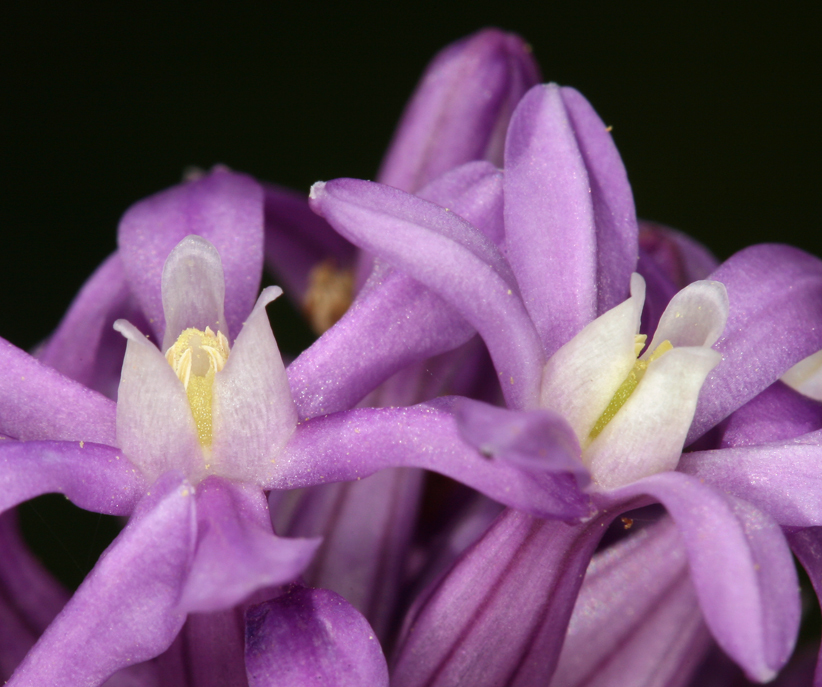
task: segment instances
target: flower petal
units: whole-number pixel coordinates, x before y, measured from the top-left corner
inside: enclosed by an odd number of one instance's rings
[[[0,338],[0,359],[2,366],[0,377],[0,433],[21,440],[81,440],[115,445],[115,403],[96,392],[66,377]]]
[[[189,576],[182,592],[180,608],[188,612],[205,612],[227,609],[241,602],[258,589],[290,582],[305,569],[320,542],[316,539],[280,539],[273,534],[266,499],[259,489],[216,477],[209,477],[198,485],[196,495],[198,530],[197,548]]]
[[[729,317],[724,333],[714,347],[722,354],[722,361],[705,382],[687,442],[691,442],[774,382],[795,363],[822,348],[822,312],[818,306],[822,296],[822,261],[795,248],[779,245],[758,245],[743,250],[733,256],[711,275],[711,279],[722,282],[727,290],[730,306]]]
[[[104,554],[61,613],[50,626],[8,682],[12,686],[35,684],[72,687],[78,685],[99,685],[119,668],[153,658],[168,647],[182,626],[185,616],[176,608],[193,552],[196,529],[192,487],[177,475],[170,473],[152,487],[150,494],[142,501],[130,522]]]
[[[275,520],[277,531],[288,536],[322,536],[322,543],[303,577],[306,584],[331,590],[341,595],[367,618],[379,638],[385,636],[389,629],[400,584],[405,581],[406,565],[423,485],[423,471],[401,468],[383,470],[361,480],[321,485],[307,489],[300,496],[287,523],[280,524]]]
[[[722,435],[720,448],[751,446],[787,440],[822,429],[822,402],[814,400],[795,391],[782,382],[777,381],[738,409],[721,425]]]
[[[208,241],[199,236],[189,235],[180,241],[169,254],[163,266],[162,279],[162,298],[165,321],[165,331],[160,349],[164,353],[173,345],[184,330],[191,327],[204,330],[208,327],[230,339],[224,313],[225,287],[221,258],[215,247]]]
[[[114,326],[128,341],[118,395],[117,412],[117,444],[131,461],[141,469],[148,478],[153,479],[169,470],[178,469],[190,476],[200,475],[204,469],[203,455],[191,409],[183,386],[166,359],[154,345],[127,321],[118,320]]]
[[[818,400],[822,400],[822,349],[791,367],[781,378],[784,382],[801,393],[805,395]]]
[[[584,96],[573,88],[561,87],[560,94],[575,135],[588,175],[596,228],[597,256],[597,314],[602,314],[625,300],[632,273],[636,270],[638,247],[638,227],[632,193],[625,168],[607,127]]]
[[[536,408],[543,355],[537,335],[517,293],[517,287],[504,260],[490,241],[464,220],[442,208],[392,188],[350,179],[341,179],[324,184],[316,183],[312,189],[312,207],[325,216],[335,228],[362,248],[372,252],[442,296],[472,324],[485,340],[503,382],[502,386],[511,408]]]
[[[284,595],[249,609],[246,614],[246,664],[249,687],[317,687],[329,685],[336,687],[388,687],[389,681],[387,666],[379,642],[365,619],[343,599],[335,593],[321,589],[293,588]]]
[[[162,306],[161,277],[164,263],[171,250],[187,235],[198,235],[212,243],[220,255],[225,276],[225,311],[230,332],[239,332],[241,325],[253,306],[259,287],[263,257],[263,200],[261,187],[249,177],[221,168],[216,168],[203,177],[177,186],[143,200],[130,208],[120,222],[118,242],[127,278],[159,340],[166,328]]]
[[[120,449],[94,443],[38,441],[27,442],[1,441],[0,446],[0,512],[41,494],[50,493],[61,493],[78,506],[95,512],[116,515],[129,515],[145,491],[147,485],[141,472],[128,460]]]
[[[694,282],[684,288],[673,297],[663,313],[651,343],[641,357],[646,360],[650,355],[663,341],[668,340],[675,348],[697,346],[708,347],[713,346],[724,330],[728,316],[729,307],[727,293],[723,284],[717,281],[704,280]]]
[[[639,220],[639,238],[640,248],[663,272],[678,290],[697,280],[705,279],[719,267],[719,262],[709,249],[686,234],[666,226],[644,220]]]
[[[822,525],[822,430],[783,442],[775,442],[770,444],[687,453],[682,456],[678,469],[716,487],[724,492],[746,500],[775,519],[780,525],[805,527]]]
[[[223,370],[215,375],[213,387],[213,434],[212,455],[213,469],[222,475],[250,482],[262,482],[270,471],[272,461],[293,432],[297,422],[296,410],[292,400],[284,365],[264,307],[283,292],[279,287],[268,287],[262,293],[237,338]]]
[[[695,592],[688,576],[687,560],[675,527],[668,517],[650,526],[596,555],[589,566],[570,621],[552,685],[566,687],[580,687],[589,685],[622,687],[630,675],[631,681],[648,687],[687,683],[688,676],[694,672],[709,646],[710,636],[702,620]]]
[[[379,182],[410,192],[415,192],[447,170],[472,160],[486,159],[498,165],[502,162],[502,142],[511,112],[528,89],[539,81],[538,68],[527,45],[520,37],[493,29],[485,29],[442,50],[430,64],[406,109],[379,173]]]
[[[118,254],[114,253],[101,265],[82,287],[57,329],[37,354],[38,359],[70,378],[111,398],[116,396],[125,348],[125,340],[111,329],[114,321],[121,318],[136,322],[146,331],[143,315],[130,291],[124,275],[122,262]]]
[[[601,507],[609,508],[633,498],[648,495],[661,502],[675,521],[687,553],[692,577],[706,622],[720,646],[742,667],[750,678],[763,682],[771,679],[791,655],[798,631],[800,612],[797,577],[789,549],[779,526],[769,517],[745,502],[726,496],[695,478],[674,471],[654,475],[610,493],[602,500]]]
[[[526,469],[508,460],[485,458],[460,436],[459,424],[453,413],[454,399],[442,398],[429,403],[411,407],[358,409],[311,420],[300,424],[277,460],[273,476],[266,489],[289,489],[329,482],[346,481],[365,477],[383,468],[405,466],[422,467],[452,477],[502,503],[537,515],[570,518],[588,515],[587,498],[579,491],[573,475],[552,473],[552,464],[571,462],[565,455],[569,448],[569,429],[561,419],[546,418],[546,436],[553,437],[553,443],[545,447],[547,454],[543,471],[537,471],[532,464]]]
[[[333,259],[338,267],[353,266],[356,248],[332,229],[325,220],[317,215],[309,208],[307,195],[269,184],[263,184],[265,224],[265,263],[267,268],[274,272],[285,289],[286,295],[301,305],[308,286],[308,275],[312,268],[324,260]]]
[[[534,87],[522,100],[514,113],[507,135],[505,153],[505,218],[507,251],[523,295],[523,299],[549,356],[597,316],[597,249],[595,219],[589,176],[559,86],[551,84]]]
[[[560,412],[574,429],[578,437],[587,437],[625,379],[636,364],[635,335],[638,331],[645,293],[644,280],[637,274],[631,281],[632,294],[630,298],[588,324],[573,338],[561,347],[546,363],[543,374],[540,407]]]
[[[510,509],[505,511],[480,540],[463,555],[449,572],[408,614],[392,672],[392,685],[399,687],[444,687],[457,684],[474,685],[500,684],[522,687],[545,683],[553,672],[578,590],[592,553],[604,531],[604,523],[598,518],[582,525],[540,520]]]

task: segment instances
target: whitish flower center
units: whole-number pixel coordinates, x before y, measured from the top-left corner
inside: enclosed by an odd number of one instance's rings
[[[598,419],[590,433],[589,441],[595,439],[620,410],[636,388],[647,370],[649,364],[674,348],[668,339],[659,344],[647,360],[637,360],[626,378],[618,388],[602,415]],[[638,357],[645,345],[647,336],[639,333],[635,338],[635,353]]]
[[[167,351],[166,358],[185,388],[187,396],[196,425],[200,444],[206,447],[212,444],[212,391],[215,374],[223,369],[229,354],[228,339],[220,332],[215,333],[207,326],[205,332],[191,327],[182,332],[175,343]]]

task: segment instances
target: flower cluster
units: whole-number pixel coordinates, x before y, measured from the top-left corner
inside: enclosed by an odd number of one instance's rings
[[[541,81],[529,48],[518,37],[488,29],[445,49],[431,64],[402,119],[376,182],[342,179],[314,184],[309,199],[219,166],[134,205],[120,221],[117,250],[86,283],[56,331],[33,356],[0,339],[0,511],[47,492],[61,493],[82,509],[128,517],[125,526],[71,598],[27,553],[10,512],[0,519],[0,674],[11,685],[368,686],[687,685],[773,679],[793,655],[802,614],[794,552],[819,592],[822,586],[822,402],[813,399],[822,340],[822,261],[786,245],[752,246],[719,265],[707,250],[679,232],[637,220],[626,172],[607,127],[579,92]],[[264,264],[273,271],[320,337],[286,366],[273,335],[265,307],[284,291],[260,286]],[[814,666],[800,656],[795,679],[810,681]]]

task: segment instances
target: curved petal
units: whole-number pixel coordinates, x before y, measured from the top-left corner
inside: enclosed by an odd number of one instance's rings
[[[50,493],[62,493],[77,506],[95,512],[116,515],[129,515],[145,491],[147,484],[141,472],[128,460],[120,449],[104,445],[82,442],[62,442],[40,441],[25,442],[3,441],[0,445],[0,512],[41,494]]]
[[[175,342],[184,330],[191,327],[204,331],[208,326],[215,332],[222,332],[226,339],[230,337],[224,314],[225,286],[221,258],[215,247],[208,241],[199,236],[189,235],[179,242],[169,254],[163,266],[162,279],[162,302],[165,319],[165,330],[160,350],[165,353]]]
[[[131,289],[138,299],[159,341],[166,328],[162,306],[161,277],[164,263],[171,250],[187,235],[198,235],[212,243],[220,255],[225,276],[225,312],[230,332],[239,332],[241,324],[252,308],[259,288],[263,257],[263,199],[261,187],[249,177],[221,168],[216,168],[202,177],[174,187],[143,200],[130,208],[121,219],[118,236],[120,253]]]
[[[806,396],[822,401],[822,349],[791,367],[782,377],[782,381]]]
[[[116,394],[126,343],[112,328],[114,321],[121,318],[140,323],[143,329],[143,316],[126,282],[122,262],[117,252],[106,259],[82,287],[57,329],[37,354],[38,359],[73,380],[113,398]]]
[[[597,253],[595,219],[589,176],[559,86],[551,84],[534,87],[519,103],[509,126],[505,151],[505,219],[507,252],[523,294],[523,299],[549,356],[597,316]]]
[[[577,594],[590,558],[604,531],[605,520],[598,518],[581,525],[539,520],[513,510],[506,510],[477,543],[465,552],[450,571],[412,609],[407,618],[392,671],[392,687],[445,687],[457,684],[474,685],[499,684],[521,687],[545,683],[553,672]]]
[[[540,406],[560,412],[574,429],[578,437],[587,438],[593,428],[636,363],[635,336],[639,327],[645,293],[644,280],[637,274],[631,282],[632,293],[630,298],[588,324],[573,338],[562,346],[546,363],[543,374]]]
[[[676,523],[688,556],[691,574],[705,619],[717,642],[745,671],[751,679],[764,682],[772,678],[791,656],[798,631],[800,612],[797,577],[789,549],[779,526],[769,517],[745,502],[723,495],[712,487],[690,476],[666,471],[607,494],[601,505],[607,508],[647,494],[663,504]]]
[[[269,323],[265,306],[283,293],[279,287],[268,287],[263,291],[237,339],[223,369],[215,375],[213,387],[213,433],[212,456],[213,469],[223,475],[249,482],[262,482],[270,469],[275,456],[291,435],[298,421],[282,359]]]
[[[353,266],[356,248],[334,231],[325,220],[309,209],[307,194],[296,192],[270,184],[262,184],[264,195],[265,241],[265,266],[278,276],[278,282],[283,285],[287,296],[298,304],[302,304],[308,285],[308,275],[313,267],[325,260],[332,259],[338,267]]]
[[[490,241],[468,223],[447,210],[392,188],[350,179],[342,179],[325,184],[317,183],[312,189],[312,207],[325,216],[337,230],[363,248],[372,252],[442,296],[472,324],[485,340],[503,382],[502,387],[512,408],[532,408],[537,406],[541,367],[544,360],[537,334],[517,294],[517,287],[504,260]]]
[[[665,274],[660,266],[640,247],[639,257],[636,270],[645,280],[647,288],[646,297],[642,315],[640,332],[652,337],[658,326],[659,321],[669,302],[679,290],[674,282]]]
[[[472,160],[487,159],[500,166],[502,162],[502,143],[509,119],[516,104],[529,88],[539,81],[539,71],[527,45],[520,37],[493,29],[485,29],[442,50],[430,64],[406,109],[381,168],[378,179],[382,183],[410,192],[416,192],[430,181],[451,168]]]
[[[285,595],[251,608],[246,613],[246,665],[249,687],[388,687],[389,681],[387,665],[379,643],[365,618],[337,594],[323,589],[292,588]]]
[[[614,307],[626,298],[631,275],[636,269],[638,249],[638,226],[632,193],[626,171],[608,128],[582,94],[572,88],[562,86],[560,94],[588,174],[596,228],[597,256],[597,314],[601,314]]]
[[[2,366],[0,377],[0,433],[21,440],[80,440],[115,445],[115,419],[116,407],[114,402],[61,374],[4,340],[0,338],[0,359]]]
[[[746,500],[775,519],[781,526],[822,526],[822,429],[785,442],[775,442],[770,444],[687,453],[682,456],[678,469],[716,487],[724,492]]]
[[[734,448],[744,446],[750,446],[787,440],[822,429],[822,402],[814,400],[795,391],[782,382],[777,381],[733,413],[721,426],[722,435],[720,448]]]
[[[458,422],[452,411],[454,399],[443,398],[427,404],[401,408],[358,409],[314,419],[299,425],[292,438],[277,459],[272,480],[263,486],[267,489],[289,489],[329,482],[346,481],[365,477],[383,468],[405,466],[422,467],[452,477],[502,503],[537,515],[570,519],[588,515],[587,497],[580,492],[573,475],[553,473],[551,465],[572,463],[574,456],[566,457],[574,441],[570,428],[559,417],[546,417],[545,436],[553,441],[545,446],[546,460],[542,471],[535,469],[536,461],[525,468],[511,461],[484,457],[461,437]]]
[[[666,687],[676,684],[686,684],[710,645],[710,636],[702,620],[695,592],[688,576],[687,560],[675,527],[668,517],[663,520],[598,553],[589,566],[571,617],[556,672],[550,684],[556,687],[622,687],[627,679],[644,687]]]
[[[663,341],[668,340],[675,348],[695,346],[712,347],[725,329],[729,308],[727,292],[722,282],[704,280],[691,283],[673,296],[661,317],[653,339],[641,358],[646,359]]]
[[[654,262],[678,290],[697,280],[705,279],[719,267],[719,262],[709,249],[686,234],[666,226],[645,220],[638,220],[640,250]]]
[[[806,571],[818,598],[822,595],[822,527],[813,527],[787,535],[792,550]],[[814,687],[822,684],[822,661],[817,660],[813,683]]]
[[[779,245],[757,245],[743,250],[733,256],[711,275],[711,279],[722,282],[727,290],[730,306],[729,318],[723,335],[714,346],[724,357],[703,385],[693,423],[687,441],[691,442],[774,382],[795,363],[822,348],[822,310],[818,307],[822,296],[822,261],[795,248]]]
[[[119,668],[153,658],[169,646],[182,626],[186,616],[177,610],[179,595],[191,561],[196,530],[192,486],[172,472],[152,487],[152,491],[139,505],[131,521],[104,554],[64,609],[43,635],[7,684],[14,687],[34,684],[73,687],[80,685],[99,685]]]
[[[128,341],[118,395],[117,412],[117,444],[129,459],[142,470],[147,477],[153,479],[169,470],[178,469],[192,477],[204,472],[204,461],[195,423],[183,385],[166,359],[154,345],[128,322],[119,319],[114,326]]]
[[[282,539],[275,536],[272,530],[266,499],[259,489],[212,476],[200,483],[196,490],[198,533],[197,546],[190,573],[182,592],[180,608],[187,612],[205,612],[223,610],[238,604],[259,589],[283,584],[296,578],[308,565],[319,543],[319,539]]]

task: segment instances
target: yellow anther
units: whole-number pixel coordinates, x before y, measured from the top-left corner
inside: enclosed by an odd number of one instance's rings
[[[636,334],[635,337],[635,355],[637,359],[645,346],[647,339],[647,335],[643,334]]]
[[[210,446],[212,442],[212,389],[215,374],[223,369],[229,354],[229,345],[225,336],[220,332],[215,333],[207,326],[204,332],[194,328],[184,330],[175,343],[166,353],[166,357],[185,389],[196,425],[200,442],[204,446]]]
[[[626,378],[618,388],[605,410],[595,424],[590,433],[590,440],[595,439],[613,418],[632,394],[644,375],[650,363],[658,359],[667,352],[674,348],[669,340],[664,340],[653,352],[647,360],[637,360]],[[635,339],[635,351],[638,356],[645,344],[646,335],[637,335]]]

